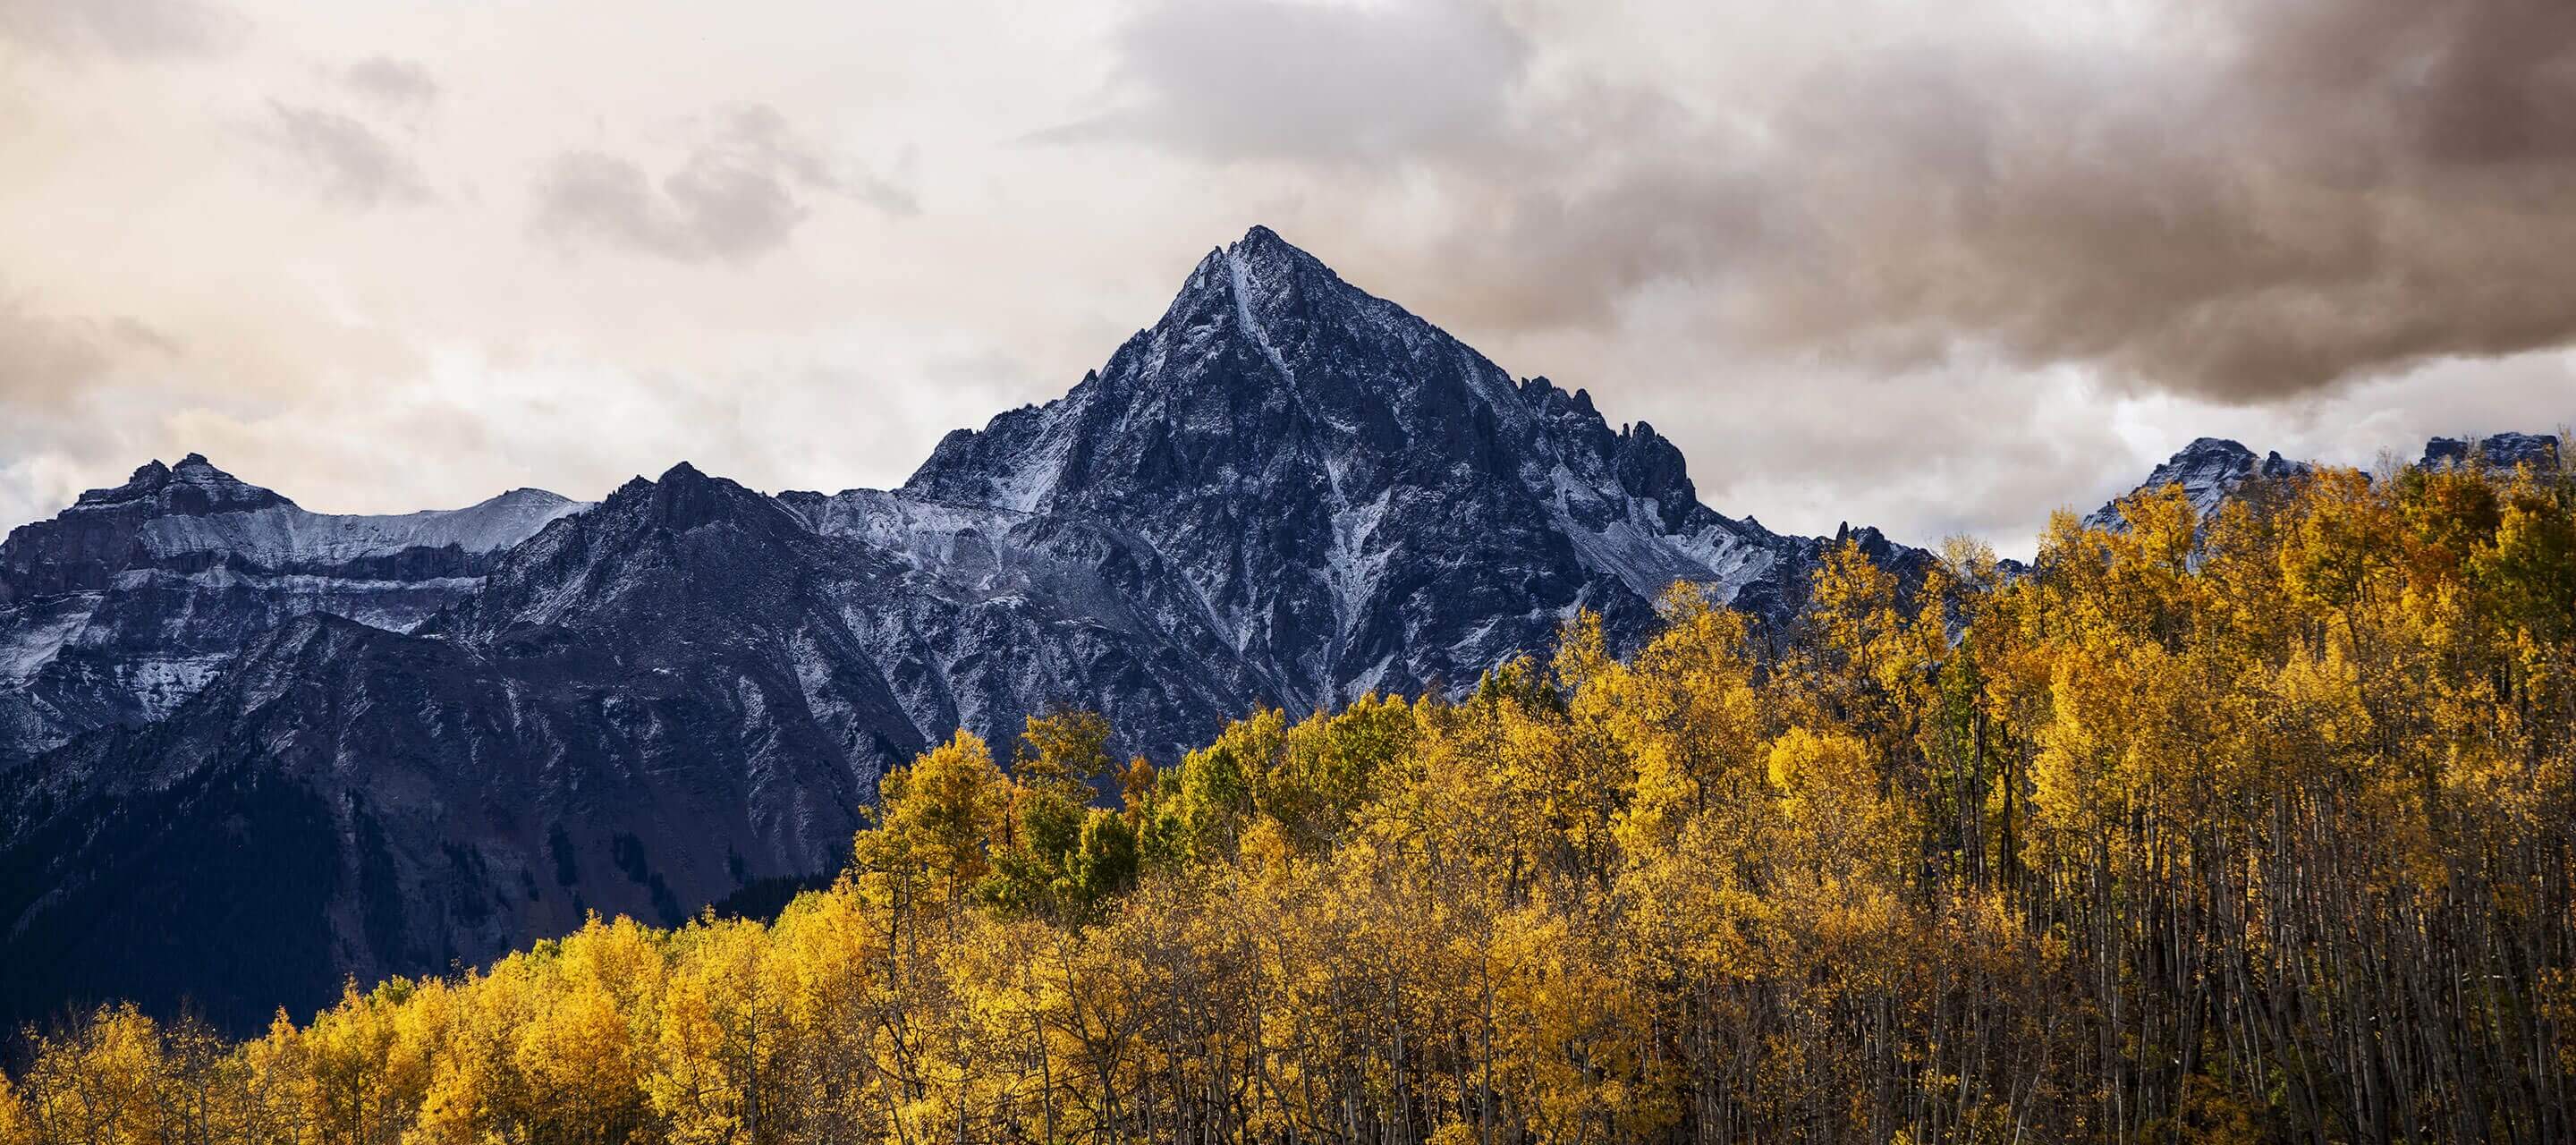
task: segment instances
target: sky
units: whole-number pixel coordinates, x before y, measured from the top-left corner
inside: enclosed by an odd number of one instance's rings
[[[463,505],[520,485],[587,498],[682,459],[764,490],[896,485],[945,432],[1063,392],[1160,311],[1199,257],[1259,222],[1524,375],[1589,389],[1612,422],[1646,419],[1682,446],[1704,503],[1791,532],[1868,522],[1917,544],[1966,533],[2022,555],[2055,508],[2091,508],[2198,435],[2346,465],[2414,455],[2428,435],[2560,428],[2576,415],[2576,7],[2561,0],[1602,0],[1152,0],[1136,3],[288,3],[269,0],[0,0],[0,525],[40,518],[144,462],[195,452],[319,511],[384,512]]]

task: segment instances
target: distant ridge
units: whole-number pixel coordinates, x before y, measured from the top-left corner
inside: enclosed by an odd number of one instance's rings
[[[2205,437],[2192,441],[2155,468],[2129,495],[2179,485],[2199,513],[2208,515],[2249,483],[2299,477],[2316,470],[2315,462],[2286,460],[2276,451],[2260,456],[2234,440]],[[2506,432],[2479,439],[2430,438],[2417,465],[2426,469],[2468,464],[2475,459],[2491,469],[2510,470],[2525,463],[2545,470],[2557,467],[2559,442],[2554,435]],[[2115,529],[2123,525],[2116,498],[2084,517],[2084,525]]]

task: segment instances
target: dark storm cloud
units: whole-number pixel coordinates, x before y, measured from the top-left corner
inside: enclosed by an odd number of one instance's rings
[[[356,207],[423,202],[433,197],[422,171],[401,147],[363,121],[333,112],[272,101],[268,129],[271,140],[303,167],[326,197]]]
[[[1133,136],[1219,160],[1274,158],[1336,162],[1395,158],[1488,145],[1502,131],[1507,97],[1527,62],[1528,46],[1490,10],[1448,1],[1365,8],[1246,0],[1185,0],[1158,4],[1129,24],[1119,38],[1122,110],[1039,136],[1057,142]]]
[[[47,52],[66,54],[97,52],[133,59],[178,56],[217,50],[229,45],[241,31],[238,20],[210,5],[192,0],[0,0],[0,38]]]
[[[2231,402],[2266,402],[2452,355],[2501,355],[2568,343],[2576,323],[2576,5],[2563,0],[2207,0],[2183,5],[2146,34],[2081,45],[2040,32],[1959,34],[1939,20],[1878,31],[1864,52],[1833,38],[1786,83],[1691,104],[1692,84],[1722,85],[1727,58],[1663,91],[1609,63],[1541,90],[1523,80],[1510,33],[1469,34],[1474,17],[1228,0],[1225,21],[1198,5],[1156,9],[1128,28],[1121,67],[1152,99],[1113,123],[1176,153],[1223,159],[1255,154],[1329,164],[1387,141],[1435,165],[1449,210],[1412,255],[1439,311],[1490,330],[1609,324],[1631,296],[1670,283],[1702,292],[1714,326],[1736,344],[1898,369],[1977,353],[2019,370],[2069,362],[2099,367],[2114,385]],[[1231,26],[1270,27],[1267,53]],[[1399,44],[1390,28],[1436,29]]]
[[[2236,24],[2147,58],[2103,62],[2039,48],[1992,57],[1937,52],[1908,63],[1828,71],[1784,121],[1787,137],[1818,148],[1849,140],[1830,164],[1773,151],[1753,171],[1768,201],[1808,204],[1767,232],[1748,304],[1756,330],[1792,345],[1833,341],[1916,356],[1962,341],[1984,341],[2025,364],[2090,360],[2132,383],[2236,402],[2273,399],[2438,356],[2503,354],[2564,343],[2576,330],[2576,217],[2565,209],[2564,188],[2576,185],[2576,7],[2553,0],[2358,0],[2209,6],[2199,15]]]
[[[797,139],[780,113],[763,105],[730,110],[722,116],[717,131],[678,169],[657,182],[636,162],[600,151],[574,151],[557,156],[540,178],[534,228],[540,235],[565,243],[605,243],[683,261],[747,262],[783,245],[810,212],[806,201],[814,192],[851,197],[893,215],[913,214],[919,208],[909,193],[892,183],[839,162]]]

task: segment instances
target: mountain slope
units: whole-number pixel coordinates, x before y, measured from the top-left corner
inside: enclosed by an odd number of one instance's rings
[[[465,509],[370,517],[310,513],[274,492],[242,483],[192,453],[174,467],[149,462],[123,486],[87,492],[58,517],[14,529],[0,547],[0,770],[95,727],[144,722],[170,713],[247,644],[298,614],[325,611],[392,630],[406,630],[471,593],[497,556],[552,521],[584,506],[540,490],[519,489]]]
[[[811,574],[816,569],[865,566],[764,497],[681,467],[657,483],[638,481],[512,552],[492,571],[489,591],[418,636],[316,613],[274,631],[164,721],[87,736],[28,765],[0,807],[0,919],[9,920],[0,957],[41,970],[16,977],[13,1015],[77,997],[131,996],[163,1006],[189,995],[220,1023],[258,1023],[274,1005],[319,1005],[343,974],[428,973],[577,925],[587,909],[672,920],[752,880],[824,870],[839,860],[872,788],[849,760],[862,755],[878,766],[920,749]],[[167,955],[164,944],[204,951],[214,967],[261,966],[246,979]]]

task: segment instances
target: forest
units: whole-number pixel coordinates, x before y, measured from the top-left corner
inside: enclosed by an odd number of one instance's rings
[[[338,1004],[235,1043],[190,1019],[115,1006],[20,1034],[0,1083],[0,1145],[261,1142],[337,1145],[881,1142],[1539,1143],[1543,1142],[2576,1141],[2576,477],[2462,469],[2339,471],[2251,487],[2204,520],[2176,488],[2129,498],[2116,532],[2060,515],[2026,569],[1956,541],[1917,589],[1845,546],[1820,568],[1803,622],[1769,632],[1679,586],[1646,645],[1616,656],[1592,617],[1571,619],[1550,658],[1509,663],[1458,695],[1362,699],[1331,713],[1254,713],[1169,769],[1115,758],[1100,717],[1058,710],[1000,749],[964,733],[892,774],[841,878],[766,921],[706,917],[671,931],[613,918],[457,976],[351,985]]]

